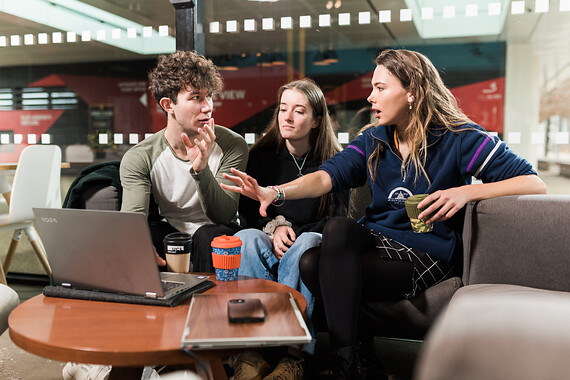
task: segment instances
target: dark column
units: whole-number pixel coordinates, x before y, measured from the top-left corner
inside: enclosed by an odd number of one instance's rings
[[[176,50],[195,50],[196,45],[195,38],[195,27],[196,23],[195,8],[195,3],[191,0],[169,0],[175,9],[175,13],[176,21],[175,19],[176,39]]]

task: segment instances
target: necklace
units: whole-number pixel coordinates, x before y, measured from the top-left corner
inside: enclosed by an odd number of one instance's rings
[[[307,158],[310,151],[306,153],[302,163],[299,167],[299,165],[296,158],[295,157],[291,152],[289,152],[294,162],[298,169],[298,177],[303,177],[302,170],[305,164]]]

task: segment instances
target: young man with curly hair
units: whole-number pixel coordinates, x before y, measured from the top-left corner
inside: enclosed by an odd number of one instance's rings
[[[150,88],[156,100],[167,116],[167,123],[165,128],[131,148],[123,157],[120,168],[121,183],[123,188],[122,211],[129,211],[149,213],[150,204],[158,205],[158,218],[148,218],[153,242],[157,252],[157,263],[161,266],[165,265],[163,239],[168,233],[179,231],[193,235],[192,259],[194,271],[213,272],[210,251],[210,244],[213,237],[225,234],[233,234],[237,229],[232,224],[236,219],[239,195],[221,188],[218,184],[230,182],[222,177],[224,173],[229,174],[231,168],[245,169],[248,155],[248,146],[243,138],[229,129],[215,124],[212,116],[213,108],[213,96],[221,91],[223,84],[221,76],[212,61],[192,51],[178,51],[171,54],[160,56],[157,65],[149,75]]]

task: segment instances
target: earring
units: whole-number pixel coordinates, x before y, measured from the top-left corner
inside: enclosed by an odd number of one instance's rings
[[[412,103],[409,103],[409,110],[412,110]]]

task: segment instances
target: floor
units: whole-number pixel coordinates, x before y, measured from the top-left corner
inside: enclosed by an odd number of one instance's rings
[[[50,360],[26,353],[11,342],[8,332],[0,336],[0,379],[12,380],[27,379],[53,380],[62,378],[61,373],[64,363]],[[391,380],[409,380],[413,378],[414,366],[422,345],[421,341],[396,340],[391,339],[376,339],[375,343],[377,352],[384,362],[388,371]],[[10,271],[15,272],[27,273],[22,278],[11,274],[9,278],[9,285],[15,289],[20,296],[22,302],[40,293],[42,288],[47,282],[47,277],[25,238],[22,239]],[[538,173],[547,184],[549,194],[570,194],[570,178],[562,177],[551,171]],[[326,336],[321,336],[318,341],[317,350],[315,355],[316,367],[321,369],[326,368],[330,363],[330,358],[327,353]],[[0,235],[0,256],[3,256],[11,236],[4,231]],[[72,179],[63,179],[62,190],[66,191],[65,183],[69,184]],[[324,372],[320,371],[321,376],[313,376],[314,379],[325,379]],[[2,208],[6,208],[5,204],[0,203],[0,213],[5,212]]]

